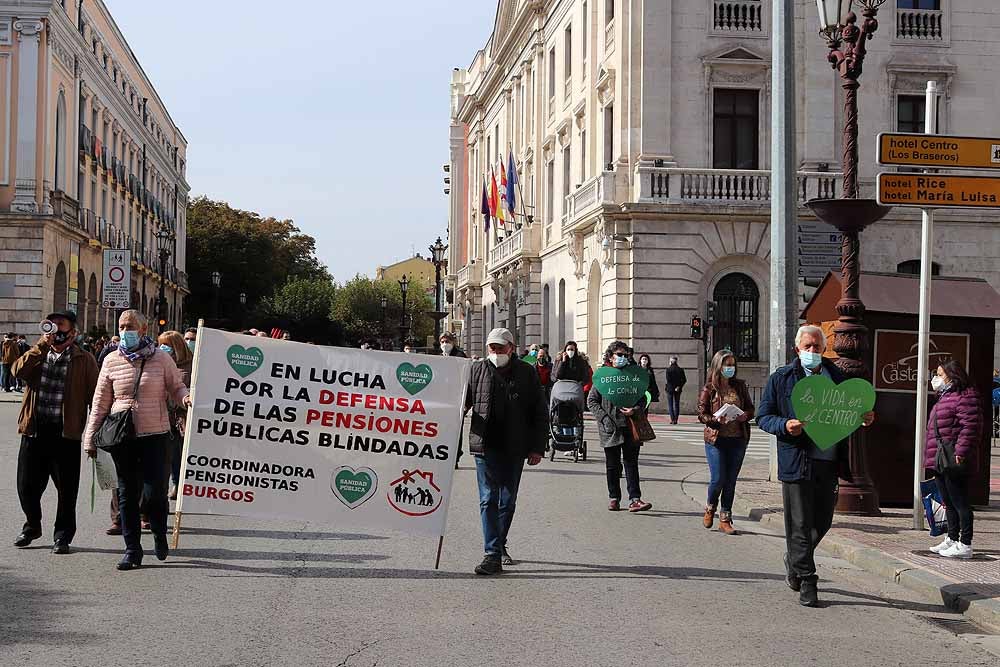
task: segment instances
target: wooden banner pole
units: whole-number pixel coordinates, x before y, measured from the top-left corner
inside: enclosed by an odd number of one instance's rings
[[[204,319],[199,319],[197,330],[196,343],[193,360],[190,391],[192,406],[187,412],[186,426],[182,451],[180,475],[178,481],[178,495],[175,510],[171,549],[178,549],[182,519],[183,493],[183,481],[185,477],[189,447],[193,417],[193,411],[198,373],[200,353],[202,342],[202,333],[204,326]]]

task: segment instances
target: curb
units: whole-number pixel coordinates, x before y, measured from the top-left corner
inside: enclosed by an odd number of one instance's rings
[[[981,598],[982,594],[942,576],[900,560],[882,551],[830,532],[824,537],[820,549],[827,553],[917,593],[932,603],[942,605],[950,610],[962,613],[968,620],[994,633],[1000,633],[1000,600],[992,598]],[[783,512],[776,510],[756,507],[738,495],[733,506],[734,514],[745,515],[750,520],[784,531]],[[704,473],[704,469],[687,475],[682,481],[682,489],[696,475]],[[691,496],[685,488],[685,494],[694,501],[701,502]]]

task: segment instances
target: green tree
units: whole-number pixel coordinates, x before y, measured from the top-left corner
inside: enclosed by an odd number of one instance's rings
[[[358,275],[338,289],[330,316],[342,325],[347,343],[353,345],[373,341],[391,341],[397,345],[399,338],[399,325],[402,318],[402,293],[396,281],[378,281]],[[426,336],[433,335],[433,319],[426,314],[433,309],[433,302],[427,291],[427,287],[415,280],[409,284],[407,299],[407,322],[412,315],[411,336],[423,346]],[[383,296],[387,301],[384,320],[381,302]]]
[[[219,292],[219,316],[234,322],[241,320],[240,292],[247,294],[247,308],[251,310],[262,298],[272,295],[275,286],[297,279],[330,279],[330,275],[315,256],[315,240],[310,236],[301,233],[291,220],[283,220],[233,208],[229,204],[201,197],[191,200],[188,207],[187,266],[191,295],[188,299],[187,311],[192,319],[214,316],[215,289],[210,276],[217,270],[222,276]]]
[[[343,338],[340,326],[330,321],[330,314],[337,291],[335,284],[328,278],[303,279],[291,280],[276,289],[272,295],[262,299],[257,310],[257,318],[261,326],[267,329],[275,327],[290,331],[294,339],[326,344],[342,344]]]

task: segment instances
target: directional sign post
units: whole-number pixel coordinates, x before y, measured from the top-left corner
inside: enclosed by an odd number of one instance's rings
[[[961,176],[953,175],[890,173],[883,172],[878,175],[877,192],[878,202],[883,205],[932,209],[937,208],[1000,208],[1000,177]]]
[[[799,222],[797,226],[798,260],[798,277],[808,279],[823,279],[829,271],[840,272],[842,264],[842,235],[836,228],[821,222]]]
[[[124,249],[105,249],[103,259],[102,307],[112,309],[130,309],[131,263],[131,251]]]
[[[1000,138],[987,138],[901,133],[880,133],[878,137],[877,162],[882,165],[909,166],[957,169],[1000,169]]]

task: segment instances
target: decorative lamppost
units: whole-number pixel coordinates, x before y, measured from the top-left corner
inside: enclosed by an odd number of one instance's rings
[[[158,245],[160,268],[160,283],[157,307],[157,313],[158,327],[160,332],[164,331],[168,325],[167,308],[165,293],[165,287],[167,275],[167,264],[175,236],[173,232],[166,224],[162,224],[155,233],[155,237]]]
[[[407,294],[410,281],[404,273],[402,279],[398,280],[402,296],[402,309],[399,327],[400,337],[400,350],[403,349],[408,338],[409,328],[406,319]]]
[[[386,336],[385,332],[388,301],[387,297],[383,295],[380,299],[381,313],[381,317],[379,329],[379,338],[380,348],[383,348],[387,347]]]
[[[214,290],[214,318],[217,320],[219,316],[219,294],[221,283],[221,273],[218,271],[212,271],[211,278]]]
[[[246,311],[245,313],[247,298],[246,292],[241,292],[239,295],[239,299],[241,306],[241,311],[240,318],[241,328],[245,327]]]
[[[886,215],[891,208],[879,205],[874,199],[859,199],[858,176],[858,92],[868,41],[878,29],[876,17],[879,8],[886,0],[858,0],[864,19],[861,26],[857,25],[858,18],[851,9],[853,0],[817,0],[821,29],[830,49],[828,60],[839,73],[844,94],[845,124],[843,135],[843,190],[841,199],[813,199],[806,204],[817,217],[838,229],[842,234],[842,293],[836,307],[839,317],[835,328],[834,351],[838,354],[837,365],[847,378],[868,378],[870,374],[865,361],[868,349],[868,330],[862,321],[865,310],[859,291],[860,261],[860,232]],[[850,438],[850,461],[854,482],[841,482],[837,510],[847,514],[875,515],[880,514],[878,496],[867,471],[864,429],[858,429]]]
[[[435,267],[435,311],[430,315],[434,318],[435,324],[435,331],[434,345],[436,350],[439,345],[439,341],[441,333],[441,320],[448,316],[446,312],[442,312],[442,306],[441,302],[442,290],[441,272],[442,268],[447,266],[447,260],[445,256],[448,246],[438,237],[433,245],[429,246],[433,263]]]

